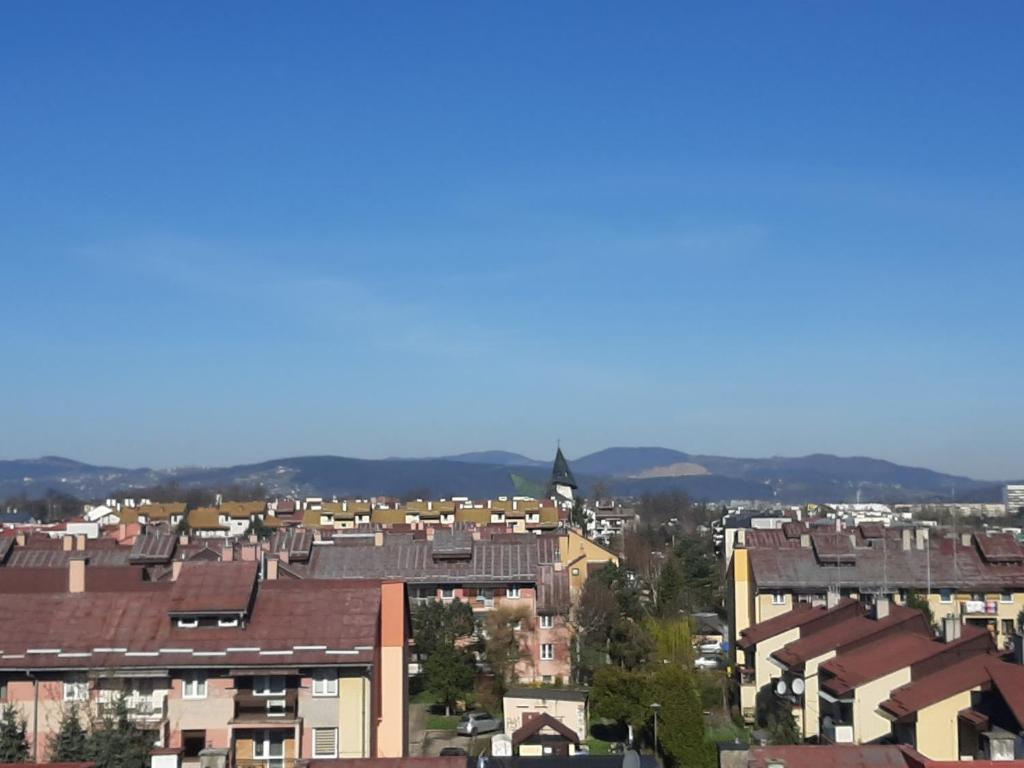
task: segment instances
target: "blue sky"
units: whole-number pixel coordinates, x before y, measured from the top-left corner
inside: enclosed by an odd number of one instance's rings
[[[864,454],[987,478],[1024,477],[1023,355],[1024,193],[1023,5],[929,2],[896,3],[339,3],[6,3],[0,11],[0,341],[0,458],[55,454],[129,465],[223,463],[311,453],[365,456],[426,455],[499,447],[548,458],[559,437],[571,457],[611,445],[660,445],[726,455]]]

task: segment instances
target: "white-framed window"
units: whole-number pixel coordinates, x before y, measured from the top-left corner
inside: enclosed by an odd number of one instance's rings
[[[239,627],[239,620],[236,618],[232,619],[218,619],[218,627]]]
[[[253,677],[253,694],[256,696],[281,696],[285,694],[286,686],[286,678],[282,676],[262,675]]]
[[[198,625],[198,619],[194,618],[178,618],[176,622],[178,628],[196,628]]]
[[[772,592],[772,605],[784,605],[786,602],[786,594],[782,592]]]
[[[441,599],[452,599],[454,596],[454,589],[450,587],[441,587]]]
[[[183,691],[182,695],[184,699],[203,699],[207,697],[207,678],[205,673],[198,671],[186,673],[183,677]]]
[[[947,604],[952,603],[953,599],[953,593],[952,589],[948,588],[940,589],[940,603]]]
[[[539,617],[540,627],[542,629],[549,629],[553,628],[554,624],[554,617],[550,615],[542,615]]]
[[[549,643],[541,644],[541,660],[554,660],[554,645]]]
[[[65,681],[63,685],[63,697],[64,701],[84,701],[88,700],[89,694],[89,684],[85,681]]]
[[[313,757],[318,758],[336,758],[338,755],[338,728],[313,728]]]
[[[520,587],[508,587],[506,593],[506,597],[510,599],[516,599],[520,598]]]
[[[313,675],[313,688],[312,695],[315,697],[336,697],[338,694],[338,677],[336,671],[332,670],[316,670]]]
[[[999,602],[1004,603],[1013,603],[1013,592],[1004,592],[1000,594]]]

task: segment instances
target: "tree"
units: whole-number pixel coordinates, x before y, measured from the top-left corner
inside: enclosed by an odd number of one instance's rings
[[[612,666],[604,666],[595,671],[590,691],[592,710],[597,717],[606,718],[637,729],[642,728],[650,715],[649,705],[652,701],[649,686],[649,676],[644,672],[624,669]]]
[[[266,525],[261,517],[257,515],[252,517],[245,535],[255,535],[259,541],[269,538],[273,533],[273,529]]]
[[[773,744],[798,744],[801,740],[789,703],[776,695],[769,686],[758,693],[755,701],[757,721],[768,733]]]
[[[473,660],[467,652],[456,648],[452,645],[442,644],[433,649],[424,666],[425,688],[435,696],[438,702],[444,705],[446,714],[450,714],[451,708],[473,685],[475,678],[475,672]]]
[[[96,764],[96,768],[147,768],[155,734],[138,728],[129,718],[125,697],[121,696],[115,701],[113,713],[93,721],[88,743],[88,759]]]
[[[0,763],[27,762],[29,755],[29,749],[26,734],[26,723],[13,704],[6,704],[0,714]]]
[[[574,500],[573,507],[570,513],[570,517],[569,521],[571,525],[584,531],[587,531],[588,517],[583,498],[579,497]]]
[[[678,616],[661,619],[648,618],[644,623],[645,630],[652,640],[653,644],[653,651],[652,656],[654,660],[673,664],[681,666],[685,669],[690,669],[693,662],[693,645],[690,618]]]
[[[658,576],[656,594],[656,613],[662,618],[673,617],[678,615],[682,605],[684,583],[678,560],[674,554],[668,554]]]
[[[491,612],[486,616],[484,624],[484,651],[487,662],[494,675],[500,693],[504,694],[505,686],[516,679],[516,666],[524,655],[516,629],[528,616],[527,610],[522,607],[503,606]]]
[[[907,607],[918,610],[924,615],[930,626],[935,626],[934,614],[928,601],[927,597],[915,591],[908,592],[906,603]]]
[[[574,651],[574,670],[577,683],[582,684],[589,681],[594,671],[608,661],[608,640],[613,621],[618,615],[618,599],[605,581],[597,578],[590,578],[584,584],[577,607],[572,615],[575,642]]]
[[[653,674],[650,686],[651,699],[660,705],[659,717],[660,726],[658,735],[662,748],[673,758],[677,765],[693,768],[711,768],[716,762],[713,747],[705,738],[704,722],[699,698],[690,670],[672,664],[659,666]]]
[[[87,760],[89,752],[88,735],[82,724],[81,715],[77,703],[72,702],[62,713],[58,731],[51,739],[49,746],[50,762],[83,762]]]
[[[421,656],[429,657],[434,650],[441,646],[454,646],[457,640],[472,635],[476,630],[472,609],[468,603],[455,599],[449,602],[431,601],[418,607],[413,613],[412,617],[414,641],[418,652]]]
[[[615,621],[611,629],[609,638],[608,653],[613,663],[624,668],[632,670],[640,668],[648,662],[654,649],[654,644],[650,636],[641,624],[631,619],[623,618]]]

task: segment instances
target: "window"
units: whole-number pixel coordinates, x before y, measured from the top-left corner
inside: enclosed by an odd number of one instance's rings
[[[313,756],[317,758],[336,758],[338,754],[338,728],[313,728]]]
[[[506,596],[511,599],[518,599],[520,596],[520,587],[508,587],[506,592]]]
[[[554,648],[553,644],[547,643],[541,645],[541,660],[554,660]]]
[[[199,672],[186,673],[183,679],[183,699],[202,699],[207,697],[207,679],[205,673]]]
[[[952,589],[944,588],[940,590],[940,602],[946,604],[952,603]]]
[[[1013,592],[1005,592],[1000,594],[999,602],[1003,603],[1013,603]]]
[[[64,701],[87,701],[89,693],[89,686],[88,682],[82,681],[65,681],[63,688],[63,697]]]
[[[239,620],[236,618],[232,619],[218,619],[218,627],[237,627],[239,624]]]
[[[454,590],[450,587],[441,588],[441,595],[442,599],[452,599],[454,595]]]
[[[337,673],[332,670],[317,670],[313,676],[313,696],[318,697],[334,697],[338,695],[338,680]]]
[[[772,605],[784,605],[786,602],[786,597],[785,593],[779,592],[772,592]]]
[[[191,619],[179,618],[176,623],[179,628],[194,628],[198,626],[198,619],[193,618]]]
[[[286,687],[286,678],[282,676],[278,676],[260,675],[253,678],[253,694],[257,696],[279,696],[284,695]]]
[[[553,628],[554,622],[554,617],[550,615],[541,615],[540,618],[540,629],[549,629]]]

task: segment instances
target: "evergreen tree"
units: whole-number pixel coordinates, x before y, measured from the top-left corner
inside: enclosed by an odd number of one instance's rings
[[[96,762],[96,768],[147,768],[149,761],[149,754],[154,740],[153,734],[138,728],[129,718],[125,699],[122,695],[115,703],[114,712],[93,722],[89,740],[88,756],[90,761]]]
[[[443,644],[433,649],[424,666],[424,681],[426,689],[431,692],[438,702],[444,705],[446,714],[450,714],[452,706],[472,688],[475,678],[474,662],[468,653],[449,644]]]
[[[656,609],[659,616],[663,618],[677,616],[682,604],[685,583],[678,561],[674,554],[669,554],[662,567],[657,582]]]
[[[12,704],[6,704],[0,715],[0,763],[26,762],[29,757],[29,749],[26,734],[26,723]]]
[[[71,703],[62,713],[58,731],[52,738],[50,744],[50,762],[85,762],[88,757],[88,735],[81,721],[81,714],[76,703]]]
[[[705,738],[704,721],[698,694],[689,670],[677,665],[663,665],[654,672],[651,684],[651,696],[660,704],[658,737],[661,746],[668,755],[673,758],[676,764],[688,768],[709,768],[715,764],[714,748]]]
[[[453,646],[458,639],[472,635],[476,629],[472,609],[469,603],[455,599],[449,602],[432,600],[417,608],[412,616],[413,635],[417,653],[428,658],[436,648],[443,646]]]

